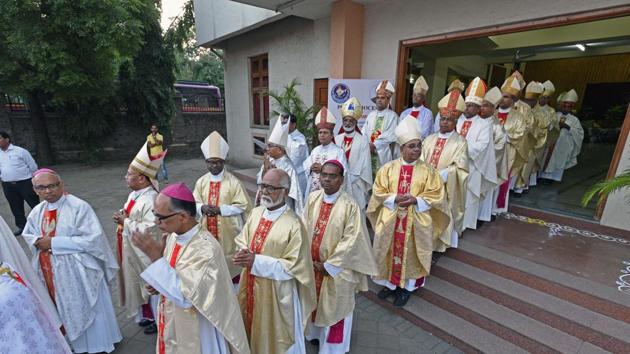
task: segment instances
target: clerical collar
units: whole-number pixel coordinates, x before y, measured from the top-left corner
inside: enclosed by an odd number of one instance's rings
[[[199,230],[201,226],[200,224],[196,224],[189,230],[184,233],[179,235],[177,234],[175,235],[176,241],[178,244],[183,245],[187,243]]]
[[[333,145],[337,146],[331,142],[332,143],[330,143],[326,145],[320,145],[322,144],[318,145],[323,149],[328,149],[334,146]]]
[[[293,132],[289,133],[289,136],[293,137],[297,136],[301,134],[298,130],[299,129],[295,129]]]
[[[287,210],[288,206],[287,204],[286,204],[281,207],[272,211],[269,210],[265,208],[263,215],[263,218],[271,221],[274,222]]]
[[[356,131],[354,130],[353,130],[350,132],[348,132],[344,130],[345,136],[348,137],[354,137]]]
[[[422,105],[418,105],[420,106],[415,107],[417,106],[412,106],[412,111],[419,111],[421,109]]]
[[[336,192],[336,193],[329,195],[324,192],[323,201],[330,204],[334,204],[340,195],[341,189]]]
[[[132,191],[132,199],[134,199],[134,200],[138,198],[146,192],[153,188],[153,186],[149,186],[142,189],[134,191]]]
[[[224,173],[224,169],[217,175],[213,175],[211,172],[209,178],[211,182],[220,182],[222,179]]]
[[[499,107],[498,110],[499,113],[508,113],[510,112],[512,107],[505,109]]]
[[[476,120],[474,119],[481,117],[478,115],[476,115],[470,118],[464,117],[466,121],[467,120]]]
[[[439,134],[438,136],[439,138],[448,139],[455,131],[454,129],[453,131],[445,133],[437,133]]]
[[[412,162],[408,162],[404,160],[405,159],[401,157],[401,164],[404,166],[415,166],[417,162],[417,160]]]
[[[50,201],[47,205],[47,209],[50,210],[56,210],[60,208],[62,206],[66,199],[66,195],[62,195],[56,202],[50,203]]]

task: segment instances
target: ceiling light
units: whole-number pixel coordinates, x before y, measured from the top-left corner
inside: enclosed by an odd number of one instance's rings
[[[575,45],[579,50],[584,51],[585,51],[586,47],[582,44],[577,44]]]

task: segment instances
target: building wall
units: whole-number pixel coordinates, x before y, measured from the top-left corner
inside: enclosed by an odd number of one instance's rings
[[[295,77],[301,84],[297,89],[307,106],[313,105],[313,80],[317,78],[327,78],[329,74],[329,53],[330,23],[329,18],[314,21],[295,17],[290,17],[261,27],[245,35],[230,39],[224,45],[226,66],[225,87],[227,125],[231,159],[237,164],[251,166],[260,166],[261,160],[253,155],[252,134],[266,135],[269,130],[251,127],[252,114],[249,75],[249,57],[267,53],[269,62],[269,89],[278,93]],[[273,98],[269,102],[273,111]]]
[[[402,0],[382,0],[368,3],[365,7],[364,16],[364,35],[362,73],[362,78],[377,79],[395,77],[396,73],[399,44],[400,40],[410,39],[502,24],[512,23],[608,7],[630,3],[626,0],[602,0],[598,1],[584,0],[561,0],[533,3],[526,1],[515,1],[508,3],[496,0],[481,0],[465,2],[454,0],[427,0],[420,2],[414,2]],[[483,13],[479,9],[487,9]]]
[[[600,221],[602,225],[613,227],[626,230],[630,230],[630,189],[627,188],[609,195]],[[621,174],[626,170],[630,168],[630,144],[627,140],[615,175]]]

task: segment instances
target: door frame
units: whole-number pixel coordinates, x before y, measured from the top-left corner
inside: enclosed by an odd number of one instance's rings
[[[549,17],[508,24],[498,25],[459,31],[436,35],[407,39],[399,41],[399,46],[396,75],[396,92],[401,93],[396,95],[395,110],[400,113],[409,98],[406,88],[407,59],[410,53],[411,48],[424,45],[449,42],[458,40],[520,32],[531,30],[548,28],[626,16],[630,15],[630,5],[622,5],[603,9],[579,12],[571,14]],[[630,132],[630,105],[624,119],[616,147],[608,170],[607,179],[614,177],[616,173],[622,153]],[[596,207],[595,218],[599,220],[605,207],[606,199]]]

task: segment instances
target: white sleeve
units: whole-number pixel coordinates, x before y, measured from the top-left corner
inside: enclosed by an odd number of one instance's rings
[[[165,258],[163,257],[150,264],[140,275],[143,279],[160,293],[177,306],[183,308],[188,308],[192,307],[192,303],[187,299],[183,295],[180,288],[180,280],[174,268],[170,267]]]
[[[25,162],[28,166],[31,176],[36,170],[37,172],[38,167],[35,161],[29,151],[25,149],[23,149],[22,154],[23,154],[23,158]]]
[[[201,218],[205,216],[202,213],[201,209],[204,204],[202,203],[196,203],[196,208],[197,218]]]
[[[55,236],[51,240],[51,248],[53,255],[62,255],[85,252],[83,248],[72,240],[72,237]]]
[[[448,168],[446,168],[444,169],[439,171],[440,176],[442,179],[444,183],[446,183],[448,178]]]
[[[323,265],[326,270],[333,278],[337,276],[343,269],[332,265],[326,262]]]
[[[279,259],[273,257],[257,254],[254,259],[254,263],[250,272],[256,276],[280,281],[289,280],[294,277],[286,271],[283,266]]]
[[[421,213],[427,211],[431,209],[431,207],[424,199],[420,197],[416,197],[417,201],[416,205],[414,207],[416,211],[416,212]]]
[[[237,207],[233,205],[220,205],[219,207],[221,212],[221,216],[234,216],[242,214],[245,211],[239,207]]]
[[[383,203],[383,205],[387,208],[391,210],[395,210],[396,208],[395,200],[396,196],[395,194],[391,194]]]

